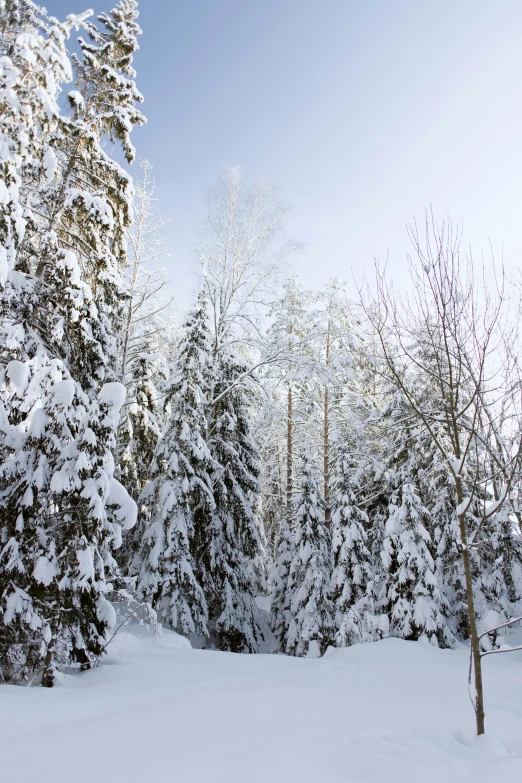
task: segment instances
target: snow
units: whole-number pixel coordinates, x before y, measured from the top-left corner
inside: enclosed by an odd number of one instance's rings
[[[496,512],[503,504],[506,496],[506,488],[505,487],[499,499],[488,504],[485,509],[484,516],[489,516]]]
[[[121,526],[125,529],[130,529],[136,524],[137,516],[137,507],[135,502],[130,496],[124,486],[116,479],[112,478],[107,499],[107,504],[114,507],[113,512]]]
[[[72,403],[75,392],[75,382],[71,379],[66,379],[60,381],[53,386],[51,390],[52,395],[56,404],[65,407],[69,407]]]
[[[56,564],[50,561],[46,556],[43,555],[39,557],[34,569],[33,576],[36,581],[46,586],[50,584],[57,573]]]
[[[63,268],[69,270],[71,284],[79,287],[82,286],[82,274],[80,265],[76,253],[72,251],[63,251],[61,255],[57,260],[57,264],[58,268]]]
[[[484,659],[487,736],[474,737],[474,720],[467,692],[468,649],[442,650],[427,644],[390,639],[327,652],[321,659],[300,659],[277,655],[243,655],[190,649],[186,640],[170,632],[154,638],[139,630],[118,634],[104,665],[88,673],[66,676],[55,689],[0,687],[0,729],[3,778],[21,783],[70,783],[72,771],[75,783],[90,783],[94,780],[128,783],[150,780],[174,780],[183,783],[353,783],[511,783],[519,780],[522,773],[522,653],[494,656]]]
[[[450,458],[448,461],[454,474],[459,477],[463,464],[463,458],[458,459],[454,457],[455,458]]]
[[[81,110],[84,108],[85,104],[84,98],[80,92],[75,90],[71,90],[68,94],[69,99],[74,106]]]
[[[462,502],[456,507],[456,515],[459,516],[467,511],[471,503],[471,497],[465,497]]]
[[[110,409],[110,415],[117,422],[120,411],[126,399],[126,389],[124,385],[118,382],[110,382],[103,385],[98,395],[98,399],[102,404],[106,404]]]
[[[47,184],[51,184],[55,177],[56,173],[58,169],[58,159],[53,149],[50,146],[46,151],[44,155],[43,161],[43,165],[46,173],[46,180]]]
[[[93,554],[90,548],[78,549],[76,553],[79,566],[79,571],[81,580],[86,582],[89,580],[94,582],[95,576],[95,572],[93,558]]]
[[[29,375],[29,368],[26,363],[14,360],[7,363],[6,373],[12,384],[23,392],[27,384]]]

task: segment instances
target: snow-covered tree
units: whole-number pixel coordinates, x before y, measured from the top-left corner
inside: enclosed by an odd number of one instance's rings
[[[285,420],[285,414],[282,404],[282,397],[273,378],[265,370],[264,374],[260,372],[257,377],[258,387],[262,390],[262,394],[257,395],[256,405],[253,410],[252,429],[258,443],[261,468],[261,507],[260,512],[264,533],[267,540],[267,565],[269,572],[273,563],[275,548],[281,521],[285,513],[285,481],[283,439],[283,431]]]
[[[171,300],[162,298],[167,281],[165,269],[161,261],[166,252],[162,231],[167,223],[155,215],[154,182],[151,163],[141,160],[141,178],[134,183],[135,193],[132,208],[132,222],[127,231],[128,243],[128,267],[125,271],[124,282],[126,298],[121,350],[121,379],[127,389],[127,400],[118,431],[117,470],[122,482],[136,501],[151,476],[151,467],[162,426],[162,402],[168,363],[165,346],[168,339],[166,319]]]
[[[136,87],[135,80],[136,72],[132,66],[133,56],[138,47],[137,37],[142,33],[136,21],[138,14],[138,2],[134,0],[120,0],[110,12],[99,14],[98,19],[102,25],[102,30],[92,23],[87,24],[90,41],[80,38],[81,58],[75,58],[79,93],[74,92],[69,95],[69,100],[85,124],[95,130],[99,137],[107,136],[111,142],[119,142],[129,163],[134,160],[135,151],[129,137],[133,127],[144,123],[145,119],[135,104],[143,102],[143,97]]]
[[[317,367],[312,346],[317,324],[309,308],[313,300],[312,292],[303,289],[296,278],[292,277],[284,283],[282,295],[272,304],[271,315],[273,320],[266,336],[270,354],[279,358],[272,367],[271,376],[278,385],[282,385],[286,392],[279,405],[284,408],[284,415],[285,461],[285,500],[287,524],[292,527],[294,483],[294,457],[300,446],[296,441],[296,420],[304,418],[297,411],[304,395],[304,406],[310,401],[306,399],[307,385]]]
[[[289,583],[290,571],[294,556],[294,538],[285,517],[281,521],[279,532],[276,542],[274,558],[274,564],[271,576],[271,609],[270,616],[271,628],[278,645],[279,650],[285,651],[286,649],[291,618],[291,610],[292,594]]]
[[[199,251],[204,286],[208,295],[211,325],[215,348],[219,352],[222,348],[229,352],[232,342],[237,347],[238,341],[248,345],[259,336],[260,311],[267,310],[272,299],[274,282],[282,271],[290,255],[295,249],[294,243],[283,244],[279,242],[281,231],[288,209],[282,202],[275,188],[266,178],[261,178],[252,188],[247,185],[238,167],[223,168],[218,184],[208,192],[208,213],[204,238]]]
[[[286,652],[291,655],[317,657],[324,653],[333,636],[334,610],[332,599],[330,537],[322,517],[322,502],[308,457],[304,454],[301,459],[301,472],[300,491],[296,501],[295,524],[295,551],[290,570],[289,585],[292,596],[290,611],[291,617],[287,639]]]
[[[421,440],[421,446],[422,460],[426,467],[420,474],[419,479],[423,493],[423,503],[429,510],[428,529],[434,545],[435,577],[448,606],[448,624],[456,638],[463,639],[468,638],[465,579],[459,547],[460,538],[457,517],[455,511],[454,490],[449,481],[447,468],[442,462],[440,456],[432,447],[424,448]]]
[[[100,655],[114,619],[114,611],[106,598],[112,587],[109,579],[115,564],[110,551],[121,543],[121,527],[130,527],[135,523],[136,508],[124,489],[114,478],[114,463],[109,450],[115,446],[115,431],[120,409],[125,397],[124,387],[116,383],[105,384],[95,401],[90,400],[66,374],[60,360],[43,361],[42,373],[35,369],[23,399],[26,405],[33,394],[35,401],[25,421],[26,431],[13,446],[12,454],[0,468],[3,508],[2,549],[0,553],[0,602],[6,634],[1,649],[1,665],[5,679],[23,679],[39,669],[42,673],[42,683],[48,687],[53,684],[57,664],[88,666]],[[28,381],[24,366],[19,361],[7,364],[7,374],[16,394]]]
[[[130,178],[102,149],[103,136],[110,131],[90,101],[95,80],[100,87],[112,67],[109,55],[100,71],[81,81],[82,93],[76,92],[74,117],[60,117],[57,102],[61,83],[72,76],[64,41],[73,26],[83,23],[83,17],[69,17],[65,26],[49,21],[37,9],[38,28],[26,13],[23,17],[24,30],[9,51],[25,46],[18,59],[27,66],[19,81],[11,79],[10,105],[29,118],[27,145],[23,140],[25,131],[13,125],[10,133],[14,152],[19,141],[35,154],[15,172],[20,181],[25,223],[18,221],[17,243],[5,236],[9,271],[2,291],[0,348],[4,366],[0,380],[0,393],[4,407],[4,456],[1,476],[2,530],[0,558],[0,610],[9,632],[1,663],[10,678],[23,678],[40,667],[44,685],[53,685],[56,664],[89,666],[102,649],[114,614],[106,598],[116,566],[111,551],[121,544],[120,528],[135,522],[135,505],[114,477],[115,428],[126,391],[120,384],[105,383],[115,377],[116,331],[120,322],[122,294],[119,272],[124,253],[122,237],[129,214]]]
[[[232,386],[235,379],[242,375],[245,366],[236,356],[222,353],[214,367],[213,404],[210,409],[208,443],[214,464],[211,478],[214,506],[208,519],[200,510],[196,517],[195,548],[198,560],[198,574],[208,605],[211,637],[218,648],[236,651],[257,651],[262,637],[255,600],[255,582],[262,578],[264,539],[258,515],[260,465],[258,451],[250,430],[249,391],[244,383]]]
[[[214,463],[206,441],[207,433],[206,410],[211,369],[209,364],[211,356],[205,297],[200,294],[196,308],[187,317],[173,379],[167,399],[170,410],[167,428],[157,447],[150,483],[146,486],[141,499],[147,508],[148,518],[143,521],[144,530],[140,552],[131,564],[131,573],[138,573],[138,592],[150,601],[162,620],[181,633],[207,635],[207,607],[203,583],[199,583],[196,563],[199,549],[194,546],[195,526],[195,520],[199,514],[204,522],[214,510],[211,479]]]
[[[388,499],[381,554],[382,605],[388,615],[391,635],[406,639],[417,639],[424,635],[434,645],[449,646],[455,641],[447,622],[449,606],[436,578],[435,543],[432,538],[429,510],[422,500],[419,487],[422,476],[422,444],[417,426],[411,424],[411,415],[402,394],[389,389],[390,398],[383,415],[385,438],[383,458],[386,465],[386,479]]]
[[[360,481],[363,471],[358,469],[349,443],[336,456],[336,465],[334,474],[331,500],[332,518],[332,546],[333,560],[332,589],[336,612],[337,646],[346,646],[358,642],[375,640],[385,629],[383,625],[383,617],[376,614],[376,589],[372,556],[368,543],[368,517],[360,504]]]
[[[61,120],[58,102],[62,84],[72,77],[71,63],[64,43],[72,30],[84,24],[89,12],[78,15],[70,15],[65,23],[49,20],[44,10],[27,0],[5,0],[0,7],[0,141],[2,152],[0,170],[3,194],[0,207],[0,287],[6,283],[9,270],[15,268],[27,272],[30,258],[35,255],[32,238],[38,229],[38,220],[30,202],[34,193],[53,182],[56,166],[56,157],[52,148],[53,135],[60,129]]]
[[[430,551],[430,538],[426,526],[427,511],[422,504],[410,476],[401,471],[392,483],[393,487],[383,544],[382,559],[384,567],[385,598],[389,616],[391,634],[406,639],[417,639],[425,635],[434,645],[449,646],[454,640],[443,613],[446,609],[444,598],[436,581],[434,561]]]

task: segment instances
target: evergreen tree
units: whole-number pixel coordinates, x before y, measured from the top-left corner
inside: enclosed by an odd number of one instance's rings
[[[137,501],[151,476],[151,470],[157,445],[161,435],[161,413],[157,398],[161,396],[156,384],[158,376],[158,365],[162,364],[161,357],[152,352],[148,353],[144,345],[134,358],[125,382],[129,397],[118,431],[117,470],[118,476],[133,498]]]
[[[290,571],[294,556],[294,541],[292,533],[285,518],[283,518],[280,525],[279,534],[276,542],[274,564],[271,576],[271,611],[270,616],[271,628],[280,650],[285,652],[288,639],[288,632],[291,620],[291,609],[292,595],[289,583]]]
[[[51,142],[54,134],[61,124],[58,100],[62,83],[71,79],[71,66],[65,43],[72,29],[83,24],[89,12],[79,15],[70,15],[65,23],[49,22],[45,11],[27,0],[5,0],[0,7],[0,148],[2,152],[0,166],[2,197],[0,201],[0,287],[5,285],[10,270],[17,269],[27,271],[27,261],[34,251],[31,240],[39,227],[32,197],[53,181],[56,161]]]
[[[195,575],[194,550],[195,517],[199,512],[206,520],[214,508],[210,474],[214,465],[206,440],[206,404],[208,396],[210,348],[205,299],[201,294],[195,310],[189,314],[186,322],[174,379],[169,392],[170,414],[166,431],[158,445],[153,467],[153,478],[142,494],[142,499],[149,511],[150,523],[145,530],[139,555],[132,565],[130,570],[138,573],[138,590],[141,595],[151,601],[161,618],[173,628],[185,634],[207,634],[207,609],[205,595]]]
[[[333,560],[332,589],[336,610],[337,646],[344,646],[363,641],[372,641],[376,636],[378,628],[382,628],[382,618],[377,618],[375,609],[376,591],[371,553],[368,547],[368,516],[358,503],[358,473],[350,448],[346,446],[336,455],[336,465],[332,493],[332,544]]]
[[[521,582],[520,577],[522,558],[522,546],[520,537],[516,535],[510,507],[506,504],[483,525],[479,534],[478,545],[472,550],[472,563],[477,620],[480,631],[486,631],[506,622],[518,613],[515,605],[520,599]],[[482,648],[490,649],[505,642],[505,631],[495,632],[481,639]],[[475,514],[470,516],[470,530],[474,530],[477,524]],[[483,506],[494,502],[493,498],[485,498],[478,504]]]
[[[302,456],[300,493],[296,504],[295,527],[295,552],[290,571],[289,584],[292,597],[290,610],[291,618],[287,641],[286,652],[291,655],[317,657],[324,653],[333,636],[334,610],[331,594],[331,570],[330,537],[322,519],[321,509],[322,503],[308,457]]]
[[[448,466],[425,432],[419,440],[417,455],[423,461],[418,483],[425,488],[423,501],[429,512],[429,531],[437,545],[436,568],[435,575],[448,607],[447,620],[456,638],[465,639],[469,636],[464,571],[460,549],[461,540],[456,509],[455,491]],[[477,544],[470,553],[476,616],[480,629],[484,631],[508,620],[516,611],[513,604],[519,601],[521,548],[510,507],[505,504],[482,525]],[[466,518],[467,535],[471,539],[486,508],[498,499],[500,488],[489,477],[492,473],[490,458],[482,444],[478,443],[466,466],[461,469],[461,480],[474,499]],[[483,646],[499,643],[498,633],[482,639]],[[451,451],[442,431],[437,431],[439,441],[443,442],[448,453]],[[435,408],[437,402],[430,388],[426,390]]]
[[[457,639],[464,639],[468,637],[467,622],[465,581],[461,555],[459,551],[460,536],[458,526],[458,521],[455,511],[454,488],[450,485],[447,466],[443,464],[439,452],[434,450],[432,445],[421,438],[419,454],[425,467],[419,475],[419,484],[424,488],[423,502],[429,513],[427,527],[434,545],[435,577],[448,608],[447,620],[453,634]]]
[[[214,465],[211,476],[214,505],[208,516],[202,508],[197,511],[194,542],[197,559],[199,579],[208,604],[211,639],[221,649],[242,652],[254,652],[258,650],[262,637],[255,600],[255,582],[249,564],[262,564],[264,542],[257,511],[260,488],[259,478],[260,468],[258,451],[250,431],[249,393],[244,383],[235,383],[246,367],[232,354],[222,354],[214,366],[213,402],[209,419],[211,423],[208,442]]]
[[[424,635],[434,644],[442,646],[452,645],[454,638],[447,624],[448,606],[435,577],[434,545],[429,532],[429,512],[422,502],[417,487],[419,469],[415,453],[416,432],[407,427],[407,411],[400,397],[395,397],[389,412],[388,457],[388,475],[390,499],[381,555],[383,570],[382,575],[384,591],[383,601],[389,617],[391,634],[406,639],[417,639]]]
[[[505,587],[505,594],[510,604],[515,604],[522,599],[522,538],[520,530],[510,508],[506,506],[499,511],[495,518],[496,535],[500,552],[500,566]]]
[[[115,427],[124,398],[123,386],[104,383],[114,377],[117,327],[120,321],[122,290],[118,272],[124,255],[122,240],[131,191],[129,176],[101,149],[106,127],[89,103],[90,89],[85,81],[76,97],[77,113],[72,119],[61,117],[56,103],[61,83],[72,73],[63,42],[74,24],[82,23],[82,17],[70,17],[65,25],[49,24],[45,21],[15,42],[30,49],[19,55],[28,72],[11,82],[21,102],[10,100],[11,106],[27,105],[27,140],[21,127],[12,125],[10,138],[15,152],[20,141],[33,157],[16,161],[26,223],[13,242],[5,233],[9,272],[2,292],[0,349],[6,366],[0,386],[4,408],[4,462],[0,476],[2,527],[0,559],[0,612],[8,629],[1,664],[7,678],[24,678],[34,669],[43,669],[42,683],[52,686],[56,664],[89,666],[100,653],[115,615],[107,600],[117,568],[111,553],[121,542],[120,527],[135,522],[135,506],[114,476]],[[33,24],[26,13],[23,25]],[[103,73],[95,74],[101,85]]]
[[[108,136],[111,142],[119,142],[129,163],[134,160],[135,151],[130,139],[130,133],[134,125],[144,124],[145,120],[135,104],[143,101],[143,97],[136,87],[134,80],[136,73],[132,66],[133,56],[138,47],[137,38],[142,32],[136,21],[138,14],[138,3],[134,0],[120,0],[109,14],[103,13],[97,17],[105,29],[100,31],[92,22],[87,24],[90,41],[79,38],[82,59],[75,58],[80,96],[75,93],[70,95],[70,101],[86,125],[95,126],[97,136]]]
[[[3,545],[0,554],[0,572],[1,606],[6,633],[1,648],[1,665],[5,679],[22,679],[41,669],[43,685],[53,685],[57,664],[89,666],[101,652],[114,619],[114,611],[106,598],[112,587],[107,577],[115,570],[111,550],[121,542],[120,527],[131,527],[135,521],[135,506],[114,477],[110,448],[114,446],[116,424],[126,391],[120,384],[104,384],[96,401],[90,401],[70,378],[65,377],[60,361],[55,360],[40,373],[34,373],[29,387],[42,406],[35,405],[27,419],[25,436],[0,468],[3,506]],[[20,363],[10,363],[6,370],[17,383],[25,383]]]

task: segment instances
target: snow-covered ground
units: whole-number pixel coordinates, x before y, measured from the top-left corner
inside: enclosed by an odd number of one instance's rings
[[[277,655],[239,655],[191,649],[183,638],[165,631],[159,640],[133,633],[119,634],[103,666],[84,675],[67,677],[54,690],[0,686],[0,779],[6,783],[136,783],[151,781],[175,783],[391,783],[445,783],[451,781],[511,783],[522,779],[522,653],[486,657],[485,661],[486,719],[489,734],[477,741],[473,732],[473,715],[467,692],[467,650],[451,651],[393,639],[330,652],[320,660],[298,659]]]

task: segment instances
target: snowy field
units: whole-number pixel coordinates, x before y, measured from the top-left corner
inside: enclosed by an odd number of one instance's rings
[[[522,780],[522,653],[485,658],[487,736],[477,740],[473,734],[473,715],[467,693],[467,650],[450,651],[394,639],[332,651],[320,660],[297,659],[278,655],[240,655],[190,649],[186,640],[166,631],[158,641],[144,635],[120,634],[102,668],[66,679],[52,690],[6,686],[0,688],[1,779],[3,783],[136,783],[151,781],[178,783],[395,783],[442,783],[453,781],[508,783]]]

